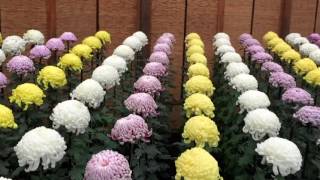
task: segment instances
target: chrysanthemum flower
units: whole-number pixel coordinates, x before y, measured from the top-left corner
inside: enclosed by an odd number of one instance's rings
[[[195,93],[185,99],[184,108],[187,117],[190,118],[191,116],[198,115],[204,115],[209,117],[212,118],[214,117],[214,112],[215,108],[213,103],[209,97],[203,94],[197,93]]]
[[[0,177],[0,180],[11,180],[13,179],[2,177]],[[1,46],[1,42],[0,44]]]
[[[263,156],[262,163],[262,164],[269,163],[273,165],[273,173],[276,175],[280,174],[282,176],[286,176],[290,174],[294,174],[298,171],[299,171],[302,165],[302,157],[300,151],[296,145],[292,142],[286,139],[281,138],[277,137],[271,137],[264,141],[265,142],[259,143],[258,142],[257,147],[255,150],[259,155]]]
[[[22,54],[22,53],[25,49],[26,41],[21,38],[21,37],[14,35],[12,36],[8,36],[3,40],[2,45],[2,49],[4,53],[12,56],[14,55],[18,55]]]
[[[24,32],[23,38],[27,43],[32,44],[40,45],[44,44],[44,40],[45,40],[44,36],[40,31],[33,29],[28,30],[25,34]]]
[[[209,78],[204,76],[199,75],[191,78],[185,83],[184,87],[186,94],[186,96],[189,96],[196,93],[201,93],[206,95],[210,97],[212,96],[215,89],[212,82]]]
[[[134,33],[133,32],[132,36],[137,37],[141,42],[143,46],[147,45],[148,43],[148,39],[147,35],[143,32],[142,31],[138,31]]]
[[[312,105],[314,101],[310,93],[304,90],[305,89],[297,88],[288,88],[282,95],[282,101],[286,103],[300,105]]]
[[[57,66],[64,70],[76,71],[80,71],[83,67],[82,61],[81,61],[80,57],[72,53],[68,53],[64,55],[60,58],[58,65],[57,63]]]
[[[155,77],[154,76],[142,75],[134,84],[134,88],[136,92],[142,92],[147,93],[154,97],[160,95],[160,93],[163,89],[163,88],[160,81]]]
[[[261,71],[264,71],[269,73],[278,72],[282,72],[284,71],[281,65],[278,64],[274,62],[267,62],[263,63],[261,67]]]
[[[265,49],[260,45],[253,45],[251,46],[250,46],[245,49],[247,53],[250,53],[248,54],[253,55],[257,53],[265,52]]]
[[[210,75],[209,70],[207,66],[201,63],[195,63],[197,64],[193,64],[189,66],[187,73],[188,77],[191,78],[195,76],[201,75],[202,76],[208,77],[208,79]]]
[[[158,107],[155,101],[151,95],[147,93],[134,93],[136,94],[131,94],[124,102],[125,105],[127,109],[135,114],[141,115],[143,117],[155,116],[158,115],[158,114],[156,110]]]
[[[193,45],[197,45],[202,47],[203,48],[204,48],[204,44],[202,40],[200,39],[193,39],[189,41],[188,40],[187,47],[187,48]]]
[[[230,80],[229,84],[235,89],[239,92],[244,92],[248,90],[257,90],[258,86],[258,82],[254,76],[247,74],[239,74],[230,79]]]
[[[277,44],[284,43],[283,39],[276,37],[278,38],[274,38],[267,42],[267,46],[269,49],[273,49]]]
[[[51,50],[52,51],[64,51],[65,47],[65,46],[63,42],[60,38],[52,38],[50,39],[46,42],[46,44],[47,48]]]
[[[3,88],[5,88],[8,84],[8,80],[6,76],[1,72],[0,73],[0,89]]]
[[[143,46],[143,45],[139,38],[138,38],[134,36],[130,36],[128,37],[124,40],[122,44],[125,45],[129,46],[132,49],[136,52],[141,51],[141,50]]]
[[[215,34],[213,38],[213,42],[214,41],[221,38],[226,39],[230,39],[230,36],[227,34],[223,32],[219,32]]]
[[[250,72],[250,70],[246,64],[241,62],[231,62],[233,63],[229,63],[226,67],[226,71],[225,69],[224,75],[225,79],[229,79],[228,80],[238,75],[239,74],[249,74]]]
[[[60,39],[64,41],[74,42],[77,41],[77,38],[74,33],[70,32],[65,32],[60,35]]]
[[[300,121],[301,123],[306,124],[310,124],[315,127],[320,127],[320,107],[316,106],[303,106],[303,107],[298,110],[298,111],[293,114],[293,117]]]
[[[115,86],[120,84],[120,76],[117,70],[117,69],[112,66],[108,65],[101,65],[94,70],[92,74],[92,79],[96,81],[105,89],[109,89]]]
[[[108,57],[103,61],[102,65],[109,65],[113,67],[118,71],[119,75],[120,76],[128,70],[127,65],[127,63],[125,59],[119,56],[115,55],[112,55]]]
[[[299,33],[290,33],[285,37],[285,41],[289,43],[290,45],[294,45],[294,39],[297,38],[301,37],[301,34]]]
[[[317,65],[314,62],[314,61],[308,58],[304,58],[298,61],[294,64],[293,69],[297,74],[302,76],[313,70],[317,69]]]
[[[84,44],[88,45],[91,49],[96,50],[98,50],[102,48],[102,44],[99,38],[98,38],[94,36],[89,36],[85,38],[82,42],[82,44]]]
[[[229,52],[236,52],[234,48],[235,47],[233,47],[229,45],[224,45],[220,46],[220,47],[216,49],[215,54],[215,55],[222,56],[226,53]]]
[[[318,42],[316,41],[320,40],[320,35],[317,33],[312,33],[307,37],[310,42],[313,43]]]
[[[253,39],[252,35],[247,33],[244,33],[240,35],[239,38],[240,44],[243,45],[244,41],[248,39]]]
[[[149,62],[151,63],[147,63],[143,69],[143,73],[146,75],[149,75],[154,76],[158,78],[161,78],[167,75],[167,71],[166,67],[161,64],[162,63],[154,62]]]
[[[309,43],[306,43],[302,45],[299,47],[299,52],[300,52],[302,56],[306,56],[307,57],[309,56],[311,52],[318,50],[319,50],[319,47],[317,45]]]
[[[162,44],[163,43],[168,45],[172,48],[173,47],[173,43],[171,39],[168,37],[162,36],[158,38],[156,42],[156,44]]]
[[[170,62],[169,59],[169,58],[165,52],[157,51],[155,52],[153,52],[150,56],[148,60],[150,62],[157,62],[161,63],[166,66],[168,66]]]
[[[293,40],[294,47],[299,48],[300,46],[304,44],[309,43],[308,39],[304,37],[298,37]]]
[[[23,75],[26,76],[26,75],[35,71],[35,69],[33,61],[29,58],[27,56],[19,55],[20,56],[15,56],[6,64],[7,66],[8,71],[11,72],[15,73],[19,75]]]
[[[32,59],[41,58],[45,59],[49,59],[51,55],[51,53],[50,49],[49,49],[44,45],[38,45],[34,46],[30,51],[30,55],[28,56]]]
[[[85,104],[86,104],[90,107],[95,108],[99,107],[100,105],[103,101],[106,93],[103,89],[101,85],[96,81],[92,79],[87,79],[79,84],[72,92],[70,95],[72,99],[75,99],[80,101]]]
[[[117,55],[124,58],[127,62],[133,61],[135,57],[135,53],[133,49],[126,45],[119,45],[115,50],[114,48],[113,55]]]
[[[73,133],[79,134],[83,134],[88,126],[91,118],[90,113],[87,107],[82,103],[76,100],[67,100],[57,104],[53,109],[53,111],[51,115],[50,116],[50,120],[54,121],[53,122],[53,128],[57,129],[61,126],[63,126],[69,131]]]
[[[197,63],[201,63],[205,65],[207,65],[207,59],[203,54],[199,53],[194,53],[189,57],[187,57],[187,59],[188,63],[193,64]]]
[[[320,84],[320,70],[319,68],[314,70],[313,70],[306,74],[303,78],[306,82],[312,85],[319,86]]]
[[[1,104],[0,105],[0,128],[11,128],[16,129],[18,126],[15,122],[14,116],[12,110],[5,106]]]
[[[284,42],[285,43],[279,43],[275,46],[272,48],[272,51],[276,53],[277,55],[281,56],[286,52],[292,49],[291,46]]]
[[[120,144],[129,143],[136,143],[140,140],[144,142],[149,142],[149,138],[150,138],[152,134],[152,130],[149,130],[148,124],[145,121],[141,116],[131,114],[127,116],[117,120],[114,126],[111,130],[111,134],[110,135],[113,140],[119,141]]]
[[[244,119],[245,124],[243,128],[243,132],[246,133],[250,133],[253,139],[257,141],[263,139],[267,134],[269,137],[273,137],[278,135],[281,127],[281,124],[276,114],[272,112],[267,109],[256,109],[252,111],[249,111],[245,118]]]
[[[251,58],[252,61],[257,63],[260,64],[264,64],[262,63],[273,61],[273,57],[269,54],[265,52],[258,52],[254,54],[253,54]]]
[[[222,47],[220,46],[226,45],[231,46],[231,43],[229,39],[225,39],[221,38],[219,39],[217,39],[217,40],[213,42],[213,46],[217,48]]]
[[[219,63],[230,64],[228,63],[237,62],[242,62],[242,58],[241,57],[238,53],[232,52],[228,52],[224,54],[221,58],[221,59]]]
[[[275,38],[276,38],[280,37],[274,32],[270,31],[266,33],[263,37],[264,42],[266,43]]]
[[[84,178],[86,180],[132,180],[131,176],[132,172],[130,169],[129,163],[125,157],[117,152],[109,150],[104,150],[96,154],[94,154],[88,162],[86,166]]]
[[[182,136],[184,140],[184,142],[188,143],[195,142],[197,147],[204,147],[207,142],[210,147],[217,147],[220,140],[219,134],[220,136],[220,134],[216,125],[214,121],[213,121],[209,118],[205,116],[195,116],[191,118],[185,123],[184,130]]]
[[[36,171],[39,166],[41,161],[44,170],[48,169],[50,165],[50,168],[55,168],[56,163],[62,159],[65,154],[65,151],[67,148],[64,138],[56,131],[52,129],[42,126],[33,129],[24,134],[22,138],[14,148],[14,152],[15,151],[18,158],[19,166],[22,167],[26,165],[29,166],[25,168],[25,172]]]
[[[309,58],[313,60],[317,65],[320,65],[320,49],[319,49],[317,50],[316,50],[312,52],[309,54]]]
[[[170,56],[172,52],[171,53],[171,49],[170,45],[169,45],[165,43],[157,43],[153,48],[153,52],[163,52],[167,54],[169,56]]]
[[[111,43],[111,35],[106,31],[101,30],[95,33],[95,37],[96,37],[103,43],[101,44]]]
[[[175,36],[171,33],[170,33],[166,32],[168,33],[163,33],[161,37],[166,37],[170,38],[173,43],[176,41]]]
[[[301,58],[301,57],[300,53],[299,53],[293,49],[291,49],[287,51],[282,54],[281,59],[288,63],[294,63],[300,60]]]
[[[193,39],[201,39],[200,35],[196,33],[192,32],[193,33],[189,33],[185,38],[185,42],[187,42]]]
[[[37,83],[41,85],[43,85],[45,90],[48,89],[49,86],[53,88],[58,88],[62,87],[67,84],[67,81],[66,76],[63,70],[57,67],[53,66],[47,66],[45,67],[39,71],[39,75],[37,77]]]
[[[256,90],[249,90],[243,93],[239,96],[237,101],[236,104],[239,105],[240,109],[240,113],[242,113],[244,111],[251,111],[260,108],[266,108],[270,106],[270,101],[267,95],[263,92]]]
[[[205,150],[201,148],[195,147],[196,148],[189,149],[182,153],[175,162],[176,170],[176,174],[175,179],[177,180],[181,180],[182,178],[188,180],[223,180],[219,173],[219,169],[218,162]]]
[[[186,52],[187,57],[189,57],[193,54],[195,53],[199,53],[204,55],[204,53],[205,53],[203,48],[201,46],[195,45],[193,45],[189,47]]]
[[[250,38],[252,39],[246,39],[243,43],[244,48],[249,48],[247,47],[258,45],[256,46],[261,46],[260,42],[258,40],[254,39]]]
[[[45,96],[45,95],[41,89],[36,85],[31,83],[26,83],[19,85],[14,89],[12,91],[12,95],[9,97],[10,103],[15,103],[20,107],[22,108],[23,106],[23,110],[27,110],[30,105],[34,104],[38,106],[41,106],[43,103],[43,99]]]
[[[1,67],[2,63],[4,63],[6,59],[6,56],[2,49],[0,49],[0,65]]]
[[[90,61],[94,59],[92,59],[93,55],[92,56],[93,51],[90,46],[89,46],[85,44],[78,44],[74,46],[70,52],[76,55],[82,59],[85,60]]]
[[[280,87],[284,89],[286,89],[296,87],[296,82],[294,78],[294,77],[289,74],[282,72],[272,72],[269,78],[269,83],[274,87]]]

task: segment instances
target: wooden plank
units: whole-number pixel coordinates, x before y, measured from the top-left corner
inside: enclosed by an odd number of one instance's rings
[[[223,26],[224,24],[224,16],[225,4],[225,0],[217,0],[217,17],[216,22],[217,20],[216,26],[217,24],[216,29],[217,32],[222,32],[224,28]]]
[[[318,32],[319,34],[320,30],[320,0],[317,0],[318,5],[317,8],[318,6],[317,11],[315,24],[315,28],[314,32]]]
[[[56,18],[57,26],[56,33],[58,37],[61,34],[66,31],[70,31],[74,33],[78,38],[80,40],[87,36],[92,35],[96,32],[96,1],[91,1],[85,0],[87,1],[71,0],[56,0],[56,7],[57,11]]]
[[[139,25],[140,23],[139,29],[145,33],[148,37],[150,37],[150,33],[151,19],[150,17],[151,13],[151,7],[152,1],[148,0],[140,0],[140,16]],[[150,52],[150,44],[148,44],[146,48],[146,56],[149,56]]]
[[[47,19],[47,31],[48,39],[52,37],[55,37],[56,35],[56,4],[55,0],[48,0],[46,1]]]

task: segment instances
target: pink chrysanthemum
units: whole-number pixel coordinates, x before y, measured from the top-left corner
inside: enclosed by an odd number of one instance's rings
[[[312,105],[314,102],[313,97],[312,99],[311,94],[303,89],[299,88],[288,88],[282,95],[282,101],[284,101],[286,103],[301,105]]]
[[[266,62],[264,63],[263,63],[261,67],[261,71],[268,72],[268,73],[279,72],[283,72],[283,70],[282,66],[274,62]]]
[[[0,74],[0,88],[5,88],[7,86],[8,82],[7,78],[1,71]]]
[[[32,59],[41,58],[45,59],[49,59],[51,55],[51,52],[49,48],[46,47],[48,46],[42,45],[37,45],[30,50],[30,55],[28,56]]]
[[[163,33],[161,37],[166,37],[170,38],[173,43],[176,41],[175,36],[171,33]]]
[[[134,84],[134,88],[136,92],[142,92],[147,93],[154,97],[159,95],[160,93],[163,89],[161,83],[156,77],[147,75],[142,75]]]
[[[63,32],[65,33],[61,34],[60,39],[64,41],[68,41],[73,42],[77,41],[77,38],[74,33],[70,32]]]
[[[153,52],[150,56],[149,58],[149,62],[157,62],[161,63],[166,66],[168,66],[170,62],[169,63],[169,59],[166,53],[164,52]]]
[[[158,78],[161,78],[167,75],[167,71],[166,67],[162,64],[158,62],[151,62],[146,64],[143,70],[143,72],[145,75],[149,75],[154,76]]]
[[[46,44],[47,48],[51,50],[52,51],[63,51],[65,48],[65,46],[63,42],[60,38],[52,38],[50,39],[46,42]]]
[[[168,44],[171,48],[173,46],[173,42],[172,41],[169,37],[161,36],[161,37],[157,39],[156,43],[159,44],[163,43],[166,44]]]
[[[293,117],[297,119],[303,123],[304,124],[308,124],[309,122],[312,126],[319,127],[320,127],[320,107],[314,106],[305,106],[301,108],[298,111],[293,114]]]
[[[272,72],[269,78],[269,82],[272,86],[276,87],[280,87],[284,89],[287,89],[296,87],[296,82],[294,78],[289,74],[282,72],[274,72],[273,74]]]
[[[150,116],[152,117],[158,115],[157,111],[156,110],[158,107],[155,101],[151,95],[147,93],[136,93],[131,95],[123,102],[128,110],[134,113],[142,116],[145,118]]]
[[[7,68],[9,72],[11,72],[15,73],[19,75],[27,75],[27,74],[32,72],[35,71],[34,63],[33,62],[29,57],[21,55],[17,56],[14,56],[7,64]]]
[[[165,43],[160,43],[156,44],[153,48],[153,52],[164,52],[169,56],[172,52],[171,53],[171,49],[170,45],[169,45]]]

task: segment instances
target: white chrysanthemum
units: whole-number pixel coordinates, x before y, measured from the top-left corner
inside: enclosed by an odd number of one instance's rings
[[[228,45],[223,45],[218,48],[217,49],[215,52],[215,55],[223,56],[225,53],[230,52],[237,52],[235,50],[232,46]]]
[[[88,104],[89,107],[96,108],[100,106],[104,99],[104,97],[106,93],[103,89],[101,85],[96,81],[92,79],[87,79],[79,84],[72,92],[70,95],[72,99],[75,99],[80,101],[83,103]]]
[[[289,43],[290,45],[294,45],[294,39],[301,37],[301,34],[299,33],[290,33],[285,37],[285,41]]]
[[[239,96],[237,101],[236,104],[239,105],[240,109],[240,113],[241,113],[246,110],[247,111],[251,111],[260,108],[268,108],[266,107],[270,106],[270,101],[267,95],[263,92],[256,90],[249,90],[243,93]]]
[[[0,180],[11,180],[13,179],[2,177],[0,177]]]
[[[130,36],[128,37],[124,40],[122,44],[125,45],[129,46],[131,48],[136,52],[140,51],[142,49],[143,45],[139,38],[138,38],[134,36]]]
[[[276,176],[280,173],[281,176],[286,176],[290,174],[294,174],[301,169],[302,163],[302,157],[300,151],[296,145],[292,142],[286,139],[281,138],[277,137],[271,137],[261,143],[257,144],[257,148],[255,150],[259,155],[263,156],[262,163],[262,164],[269,163],[273,165],[273,172]]]
[[[137,37],[142,43],[143,47],[144,46],[148,44],[148,39],[147,35],[143,32],[142,31],[138,31],[134,33],[133,32],[133,36]]]
[[[21,37],[14,35],[13,36],[9,36],[4,39],[2,46],[2,50],[3,50],[5,54],[14,55],[20,55],[25,49],[26,41],[21,38]]]
[[[223,32],[219,32],[215,34],[213,38],[213,41],[216,41],[218,39],[226,39],[230,40],[230,39],[229,35]]]
[[[115,86],[120,84],[120,76],[117,70],[117,69],[112,66],[108,65],[101,65],[94,70],[92,74],[92,79],[100,83],[101,86],[105,89],[109,89],[114,87]]]
[[[125,72],[128,70],[126,61],[125,60],[125,59],[119,56],[115,55],[112,55],[108,57],[103,61],[103,65],[109,65],[115,68],[118,72],[120,76]]]
[[[245,124],[243,128],[243,132],[246,133],[250,133],[253,139],[257,141],[263,139],[267,134],[269,137],[273,137],[278,135],[281,127],[281,124],[276,114],[272,112],[267,109],[256,109],[252,111],[249,111],[245,118],[244,119]]]
[[[320,65],[320,49],[319,49],[317,50],[316,50],[312,52],[309,54],[309,58],[313,60],[317,65]]]
[[[258,86],[258,82],[254,76],[247,74],[238,74],[230,80],[229,84],[235,89],[239,92],[244,92],[250,90],[257,90]]]
[[[298,48],[302,45],[306,43],[309,43],[309,40],[307,38],[303,37],[298,37],[294,39],[293,42],[293,43],[296,48]]]
[[[310,53],[319,49],[317,45],[309,43],[306,43],[304,44],[299,47],[299,51],[301,54],[302,55],[307,57],[311,54]]]
[[[28,30],[25,34],[24,32],[23,39],[28,43],[33,44],[40,45],[44,44],[44,40],[45,40],[44,36],[40,31],[32,29]]]
[[[241,57],[238,53],[234,52],[228,52],[224,54],[221,58],[221,59],[219,63],[223,63],[226,64],[234,62],[242,62],[242,58]]]
[[[57,104],[54,108],[50,118],[53,122],[53,126],[56,130],[57,129],[61,126],[65,126],[65,128],[69,131],[73,133],[79,134],[83,134],[88,126],[90,121],[90,113],[87,107],[82,103],[76,100],[67,100]]]
[[[56,163],[62,159],[64,155],[67,148],[66,144],[63,137],[55,130],[42,126],[33,129],[24,134],[22,138],[14,148],[18,159],[19,166],[22,167],[26,165],[29,166],[24,170],[27,172],[32,171],[36,171],[41,161],[44,170],[50,168],[48,167],[55,168]]]
[[[0,67],[4,61],[5,63],[6,58],[5,54],[1,48],[0,51]]]
[[[217,48],[218,48],[223,45],[227,45],[231,46],[231,43],[229,39],[219,38],[221,39],[217,39],[217,40],[213,42],[213,46]]]
[[[125,59],[127,62],[132,61],[133,61],[135,57],[135,53],[133,49],[126,45],[120,45],[113,51],[113,55],[116,55],[121,57]]]
[[[237,62],[233,63],[229,63],[226,67],[226,72],[225,70],[224,75],[225,79],[229,80],[230,79],[234,77],[239,74],[249,74],[250,72],[250,70],[246,64],[241,62]]]

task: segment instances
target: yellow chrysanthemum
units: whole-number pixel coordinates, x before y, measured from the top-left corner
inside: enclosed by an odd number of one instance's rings
[[[39,71],[39,74],[37,78],[37,83],[41,85],[43,85],[45,90],[50,86],[53,88],[59,88],[64,86],[67,82],[66,76],[63,70],[57,67],[53,66],[47,66],[45,67]]]
[[[192,32],[193,33],[190,33],[186,36],[185,41],[186,43],[193,39],[201,39],[200,35],[196,33]]]
[[[286,52],[292,49],[291,46],[290,46],[286,43],[282,42],[284,43],[280,43],[273,47],[272,51],[276,53],[277,55],[281,56]]]
[[[308,58],[304,58],[298,61],[294,64],[293,68],[295,72],[296,73],[300,75],[304,75],[313,70],[317,69],[317,65],[314,62],[314,61]]]
[[[294,49],[290,49],[292,50],[286,51],[286,52],[282,54],[281,59],[286,62],[289,63],[294,63],[300,60],[301,59],[301,55],[296,51]]]
[[[205,65],[207,65],[207,58],[201,53],[194,53],[189,57],[187,57],[187,60],[190,64],[201,63]]]
[[[201,46],[197,45],[193,45],[189,47],[186,52],[187,57],[190,57],[192,54],[197,53],[204,54],[204,50]]]
[[[76,55],[85,60],[92,60],[93,55],[92,54],[93,50],[88,45],[84,44],[76,44],[78,45],[74,46],[70,52]]]
[[[192,64],[188,69],[188,70],[187,74],[189,78],[191,78],[198,75],[201,75],[209,78],[210,75],[209,70],[207,66],[201,63],[194,63],[196,64]]]
[[[196,147],[187,150],[181,154],[175,162],[176,170],[176,174],[175,179],[177,180],[181,180],[182,178],[185,180],[223,180],[219,173],[219,169],[218,162],[205,150],[201,148]]]
[[[270,31],[266,33],[263,37],[264,42],[266,43],[275,38],[278,38],[278,35],[274,32]]]
[[[203,94],[199,93],[197,93],[193,94],[185,99],[184,108],[187,117],[190,118],[191,116],[198,115],[204,115],[209,117],[212,118],[214,117],[214,112],[215,108],[213,103],[209,97]]]
[[[197,147],[204,147],[207,142],[210,147],[217,147],[220,140],[219,136],[220,134],[216,125],[214,121],[213,121],[209,118],[205,116],[195,116],[191,118],[185,123],[184,130],[182,136],[184,139],[185,143],[190,143],[193,141],[195,141]]]
[[[272,39],[266,43],[268,48],[271,49],[273,49],[276,45],[285,42],[280,38],[277,37]]]
[[[24,111],[28,109],[29,105],[36,104],[34,105],[41,106],[43,103],[43,99],[45,96],[44,92],[36,85],[32,83],[25,83],[20,85],[19,85],[16,87],[17,88],[12,90],[12,95],[9,97],[10,103],[16,103],[19,107],[23,108]]]
[[[309,72],[305,75],[303,79],[308,83],[315,86],[320,86],[320,68],[313,70]]]
[[[87,45],[93,49],[94,50],[96,50],[101,49],[102,45],[102,44],[99,38],[98,38],[94,36],[88,36],[90,37],[86,37],[82,42],[82,43]]]
[[[193,45],[197,45],[202,47],[203,49],[204,47],[204,42],[200,39],[191,39],[189,42],[188,40],[187,47],[189,47]]]
[[[186,96],[189,96],[193,94],[198,93],[204,94],[210,97],[212,96],[215,89],[211,80],[207,77],[199,75],[198,75],[191,78],[186,82],[184,86],[186,94]]]
[[[103,43],[101,44],[111,43],[111,37],[110,33],[109,33],[106,31],[101,30],[101,31],[96,32],[95,37],[96,37]]]
[[[0,104],[0,128],[11,128],[15,129],[19,126],[15,123],[14,119],[14,116],[12,110],[5,106]]]
[[[2,34],[0,32],[0,46],[1,46],[3,41]]]
[[[60,59],[58,64],[57,65],[64,70],[79,71],[81,70],[83,65],[82,66],[82,62],[80,58],[80,57],[72,53],[68,53],[68,54],[63,55]]]

